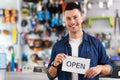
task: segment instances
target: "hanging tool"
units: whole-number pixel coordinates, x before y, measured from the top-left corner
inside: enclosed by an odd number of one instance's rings
[[[95,20],[104,19],[108,19],[109,21],[110,26],[113,27],[114,25],[114,21],[113,17],[109,16],[92,16],[94,17],[90,17],[88,20],[88,23],[89,27],[92,27],[92,21]]]
[[[115,20],[115,24],[114,33],[115,35],[119,33],[118,32],[120,33],[120,18],[118,13],[118,9],[116,9],[116,13]]]
[[[118,12],[118,36],[120,33],[120,17]]]

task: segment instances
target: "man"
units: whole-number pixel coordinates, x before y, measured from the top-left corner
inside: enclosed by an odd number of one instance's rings
[[[50,61],[50,65],[49,63],[47,74],[50,80],[52,80],[57,77],[58,77],[58,80],[92,80],[99,80],[99,74],[102,74],[107,75],[111,73],[112,69],[112,65],[106,53],[105,49],[100,41],[94,37],[91,36],[84,32],[81,27],[81,24],[83,21],[81,13],[81,9],[79,5],[80,4],[74,3],[76,2],[71,2],[67,4],[65,9],[64,11],[65,23],[68,31],[68,35],[67,36],[63,38],[54,45],[53,48]],[[83,76],[83,74],[81,74],[66,72],[61,70],[62,66],[62,63],[65,58],[67,58],[67,56],[75,56],[85,58],[87,58],[91,60],[90,63],[90,67]]]

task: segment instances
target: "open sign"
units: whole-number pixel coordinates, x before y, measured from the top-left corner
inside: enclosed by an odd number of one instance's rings
[[[90,63],[90,59],[82,58],[75,57],[69,56],[63,61],[62,67],[62,71],[73,72],[82,74],[86,74],[84,73],[89,69]]]

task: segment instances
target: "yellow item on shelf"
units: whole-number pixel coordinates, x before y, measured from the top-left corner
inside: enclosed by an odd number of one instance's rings
[[[17,36],[18,32],[17,31],[17,27],[14,27],[12,33],[13,38],[13,42],[16,43],[17,41]]]
[[[120,46],[118,49],[118,53],[120,53]]]

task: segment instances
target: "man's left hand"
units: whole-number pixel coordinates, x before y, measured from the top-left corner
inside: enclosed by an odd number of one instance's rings
[[[99,66],[92,67],[86,71],[85,75],[84,76],[84,77],[91,78],[91,79],[98,75],[99,74],[100,74],[103,68],[101,65],[97,65]]]

